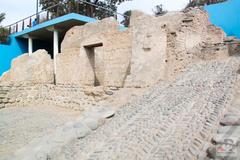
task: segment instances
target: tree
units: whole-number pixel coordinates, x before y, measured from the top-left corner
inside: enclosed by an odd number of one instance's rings
[[[7,43],[8,41],[8,37],[9,33],[7,29],[6,29],[0,25],[0,39],[0,43]],[[1,25],[1,23],[5,18],[5,13],[0,13],[0,23]]]
[[[0,13],[0,25],[1,23],[5,18],[5,13]]]
[[[207,4],[207,5],[211,4],[220,3],[225,1],[227,0],[190,0],[190,1],[186,7],[186,8],[199,6],[203,6]]]
[[[48,11],[53,15],[51,16],[56,17],[69,13],[74,12],[91,17],[95,18],[100,19],[111,16],[114,16],[114,13],[112,13],[117,11],[117,5],[118,5],[125,1],[132,1],[130,0],[82,0],[40,0],[40,4],[42,7],[42,9],[48,9]],[[102,9],[92,5],[90,4],[92,4],[108,9],[106,10]],[[55,6],[56,4],[56,8],[51,6]],[[47,8],[52,7],[49,9]]]

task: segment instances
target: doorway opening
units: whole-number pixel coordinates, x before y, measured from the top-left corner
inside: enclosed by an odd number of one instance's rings
[[[103,48],[103,43],[97,43],[95,44],[84,46],[90,64],[93,72],[94,74],[94,80],[93,84],[94,86],[95,87],[103,85],[104,75],[104,62],[102,50]]]

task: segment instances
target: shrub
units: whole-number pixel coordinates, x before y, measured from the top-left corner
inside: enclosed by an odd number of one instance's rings
[[[218,3],[224,2],[227,0],[191,0],[186,7],[186,8],[193,7],[208,5]]]
[[[5,28],[1,27],[0,28],[0,43],[8,43],[9,37],[8,39],[9,35],[9,30]]]

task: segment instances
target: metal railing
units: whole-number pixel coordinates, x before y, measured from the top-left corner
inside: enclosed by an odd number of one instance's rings
[[[203,3],[208,5],[213,4],[224,2],[227,0],[208,0],[204,1],[198,0],[190,0],[190,4],[192,2],[198,3],[196,4],[200,4]]]
[[[117,20],[117,16],[128,17],[113,10],[100,6],[97,5],[83,0],[76,0],[78,1],[63,3],[59,3],[45,9],[35,14],[31,15],[12,24],[4,27],[4,28],[8,29],[10,35],[11,34],[16,33],[25,30],[26,28],[30,28],[37,25],[42,23],[56,18],[70,13],[76,13],[93,18],[100,19],[98,20],[112,16],[116,18]]]

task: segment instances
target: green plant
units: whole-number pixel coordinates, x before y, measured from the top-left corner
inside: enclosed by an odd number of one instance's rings
[[[225,1],[227,0],[191,0],[186,7],[187,8],[191,7],[202,6],[211,4],[220,3]]]
[[[0,24],[5,18],[5,13],[0,13]]]
[[[0,27],[0,43],[7,43],[8,42],[9,30],[1,26]],[[5,13],[0,13],[0,24],[5,18]]]
[[[7,43],[8,42],[9,30],[5,28],[1,27],[0,28],[0,43]]]

